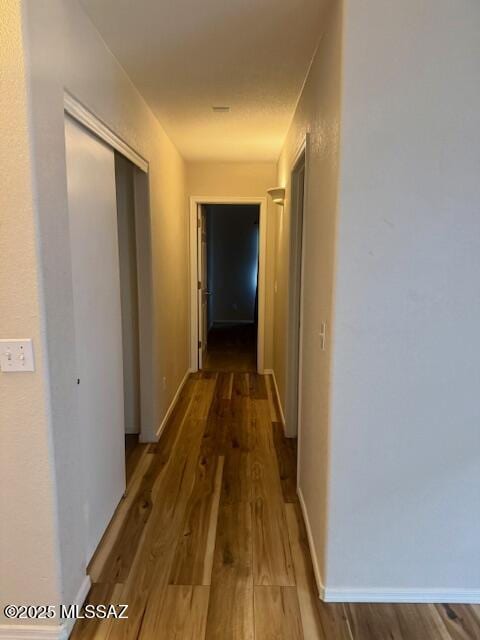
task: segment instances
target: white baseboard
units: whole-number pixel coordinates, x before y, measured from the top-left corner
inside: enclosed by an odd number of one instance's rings
[[[63,625],[59,624],[55,625],[51,624],[37,624],[39,625],[28,624],[22,625],[17,623],[17,624],[5,624],[0,625],[0,638],[3,640],[66,640],[65,629]]]
[[[70,619],[58,624],[4,624],[0,625],[0,640],[67,640],[71,632],[76,621],[75,619]],[[66,603],[67,605],[71,604],[78,605],[80,608],[84,603],[91,586],[90,576],[86,575],[81,585],[73,603]]]
[[[432,604],[436,603],[461,604],[480,604],[480,590],[432,589],[391,589],[329,588],[325,588],[324,595],[322,599],[326,602],[373,603],[387,603]]]
[[[323,600],[325,600],[325,588],[322,581],[315,547],[313,541],[313,537],[311,527],[305,502],[301,489],[297,486],[297,493],[306,529],[309,547],[314,573],[316,583],[319,597]]]
[[[193,371],[189,368],[186,372],[177,390],[167,411],[156,433],[157,439],[159,439],[167,423],[178,400],[180,394],[188,378]]]
[[[306,528],[316,583],[320,598],[325,602],[338,603],[386,603],[433,604],[437,603],[464,604],[480,604],[480,589],[396,589],[374,588],[331,588],[324,586],[322,581],[315,549],[306,505],[300,487],[297,492]]]
[[[86,599],[91,587],[91,579],[89,575],[86,575],[78,591],[73,604],[77,605],[78,607],[82,607]],[[62,626],[64,635],[60,636],[61,640],[67,640],[71,633],[76,621],[75,619],[68,619],[70,620],[65,620]],[[68,605],[69,603],[65,603]]]
[[[279,391],[277,383],[275,376],[275,373],[273,369],[265,369],[264,372],[265,375],[271,375],[273,381],[275,393],[277,401],[277,405],[279,409],[281,422],[283,427],[284,435],[288,437],[286,433],[286,423],[284,414],[283,409],[281,403]]]

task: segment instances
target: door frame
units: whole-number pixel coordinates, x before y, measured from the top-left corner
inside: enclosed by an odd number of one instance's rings
[[[206,212],[203,208],[203,205],[198,205],[197,210],[197,279],[199,284],[202,282],[208,291],[208,258],[207,254],[208,250],[207,223],[207,217]],[[204,363],[203,358],[203,354],[206,350],[207,344],[203,344],[203,338],[205,334],[208,338],[208,306],[209,302],[208,298],[204,296],[206,292],[204,288],[197,288],[197,313],[198,325],[200,325],[200,317],[203,323],[205,319],[203,313],[205,304],[207,307],[206,313],[207,319],[207,325],[206,330],[202,325],[202,336],[199,329],[197,354],[198,360],[198,368],[202,367]],[[205,243],[205,256],[203,253],[203,246]],[[204,282],[205,275],[207,282]]]
[[[109,146],[131,161],[135,165],[134,180],[134,191],[137,261],[140,368],[140,422],[139,441],[144,442],[155,442],[157,438],[157,426],[155,422],[154,402],[155,394],[153,385],[154,375],[153,347],[154,343],[153,312],[153,284],[151,216],[149,197],[149,162],[139,153],[114,132],[111,128],[69,92],[64,90],[64,112]]]
[[[103,141],[128,159],[143,172],[148,174],[149,170],[149,162],[144,158],[121,138],[91,111],[88,109],[68,91],[64,91],[64,111]]]
[[[301,407],[303,335],[304,326],[303,319],[306,226],[307,197],[308,189],[309,134],[307,133],[298,147],[290,167],[290,191],[291,195],[290,208],[290,218],[289,277],[288,296],[289,310],[287,324],[287,377],[285,407],[285,425],[287,437],[297,437],[299,451],[301,438],[301,423],[302,405]],[[304,182],[302,216],[300,231],[296,236],[296,245],[292,241],[292,228],[298,224],[298,202],[293,202],[294,192],[294,177],[299,168],[302,157],[304,169]],[[300,251],[300,263],[292,259],[292,249],[297,252],[299,248],[298,241],[301,240]],[[298,316],[294,317],[292,310],[293,306],[292,301],[298,299]],[[292,357],[292,352],[297,335],[298,341],[296,358]],[[293,325],[294,318],[298,317],[298,335]],[[295,271],[298,266],[299,272]]]
[[[197,225],[198,206],[203,205],[216,204],[231,205],[239,204],[259,206],[259,241],[258,256],[259,260],[258,283],[258,316],[257,339],[257,370],[259,374],[264,374],[265,324],[266,261],[267,227],[267,197],[192,196],[190,196],[190,223],[189,227],[190,235],[190,367],[192,372],[198,371],[198,342],[199,330],[198,307],[198,258]]]

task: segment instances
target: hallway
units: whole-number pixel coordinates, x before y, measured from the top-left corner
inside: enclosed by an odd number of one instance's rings
[[[480,640],[480,434],[479,425],[480,227],[480,3],[469,0],[362,0],[217,0],[170,2],[163,0],[1,0],[0,27],[2,174],[0,241],[0,513],[0,640],[297,640]],[[127,607],[127,619],[115,619],[115,604]],[[240,269],[232,263],[248,255]]]
[[[190,375],[159,444],[139,444],[128,456],[128,490],[89,568],[93,584],[87,603],[129,603],[128,620],[79,620],[73,632],[72,639],[207,640],[386,640],[449,640],[478,638],[480,634],[480,606],[325,604],[318,599],[301,511],[296,494],[296,443],[283,437],[271,377],[248,373],[223,373],[206,372]]]

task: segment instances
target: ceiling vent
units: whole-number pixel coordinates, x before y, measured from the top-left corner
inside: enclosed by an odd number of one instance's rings
[[[230,111],[230,107],[228,106],[213,106],[212,109],[214,112],[221,113],[226,113]]]

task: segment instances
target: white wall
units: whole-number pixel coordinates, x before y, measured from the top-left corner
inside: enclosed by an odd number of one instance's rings
[[[187,163],[187,191],[189,196],[248,197],[266,197],[268,189],[276,185],[277,177],[275,163],[206,163]],[[266,290],[265,317],[265,338],[264,367],[269,370],[273,365],[273,323],[275,252],[275,233],[276,221],[279,210],[268,197],[267,204]]]
[[[325,29],[279,162],[279,183],[287,185],[287,202],[277,230],[274,367],[283,402],[285,392],[288,268],[290,173],[294,155],[306,131],[311,132],[310,163],[307,174],[302,419],[299,459],[299,481],[311,533],[319,581],[326,589],[327,600],[480,600],[480,463],[478,333],[480,315],[480,5],[466,0],[386,2],[382,0],[346,1],[342,18],[342,2],[332,2],[324,23]],[[323,320],[327,320],[327,351],[319,353],[318,332]]]
[[[328,589],[378,589],[382,593],[397,589],[418,590],[445,589],[448,595],[461,589],[474,590],[480,601],[480,379],[479,356],[480,299],[480,3],[469,0],[405,0],[398,2],[347,0],[345,12],[341,180],[332,408],[328,544],[325,582]]]
[[[274,309],[274,370],[279,389],[281,402],[285,408],[286,369],[287,365],[288,291],[291,199],[291,174],[297,152],[308,132],[310,137],[307,159],[304,222],[305,228],[303,293],[304,297],[302,360],[302,382],[301,399],[302,409],[301,432],[299,436],[299,484],[305,503],[316,547],[319,571],[323,573],[327,487],[330,360],[330,346],[325,352],[321,351],[319,333],[322,322],[326,321],[330,336],[333,299],[335,232],[337,206],[342,15],[340,2],[331,2],[323,21],[323,33],[278,164],[278,184],[287,188],[284,210],[278,208],[276,236],[276,263],[275,280],[277,284]]]
[[[3,609],[6,604],[27,602],[33,605],[59,601],[61,597],[56,519],[56,494],[53,479],[51,434],[49,430],[50,413],[40,284],[38,274],[37,232],[34,211],[36,204],[32,181],[32,166],[30,152],[26,77],[20,6],[17,0],[0,0],[0,63],[2,78],[0,84],[0,173],[3,179],[0,194],[0,338],[33,337],[36,373],[0,374],[0,634],[4,622]]]
[[[19,333],[34,337],[38,368],[35,376],[9,378],[7,400],[2,409],[13,428],[2,453],[12,464],[10,485],[16,496],[14,518],[2,521],[2,534],[9,543],[7,567],[8,586],[1,595],[12,600],[73,602],[85,575],[85,533],[79,482],[81,462],[74,398],[75,364],[71,274],[69,250],[64,139],[63,91],[65,87],[151,163],[149,174],[154,281],[154,391],[155,403],[151,426],[152,436],[160,423],[188,366],[188,271],[187,214],[184,165],[181,157],[75,0],[22,3],[24,40],[28,54],[25,79],[17,2],[2,2],[2,15],[11,47],[2,52],[11,74],[5,128],[13,136],[4,153],[4,181],[13,188],[3,190],[2,217],[7,210],[12,229],[3,243],[13,248],[12,240],[22,229],[22,249],[14,260],[2,259],[2,332],[13,337]],[[54,510],[58,515],[58,536],[61,554],[56,554]],[[28,85],[30,129],[26,125],[25,81]],[[45,334],[48,358],[42,349],[42,330]],[[28,473],[21,474],[21,465],[28,465]],[[58,564],[61,571],[61,588],[58,581]],[[1,549],[2,558],[6,557],[6,546]],[[13,163],[11,149],[16,149]],[[39,256],[34,254],[38,242]],[[21,596],[17,586],[23,584]]]

